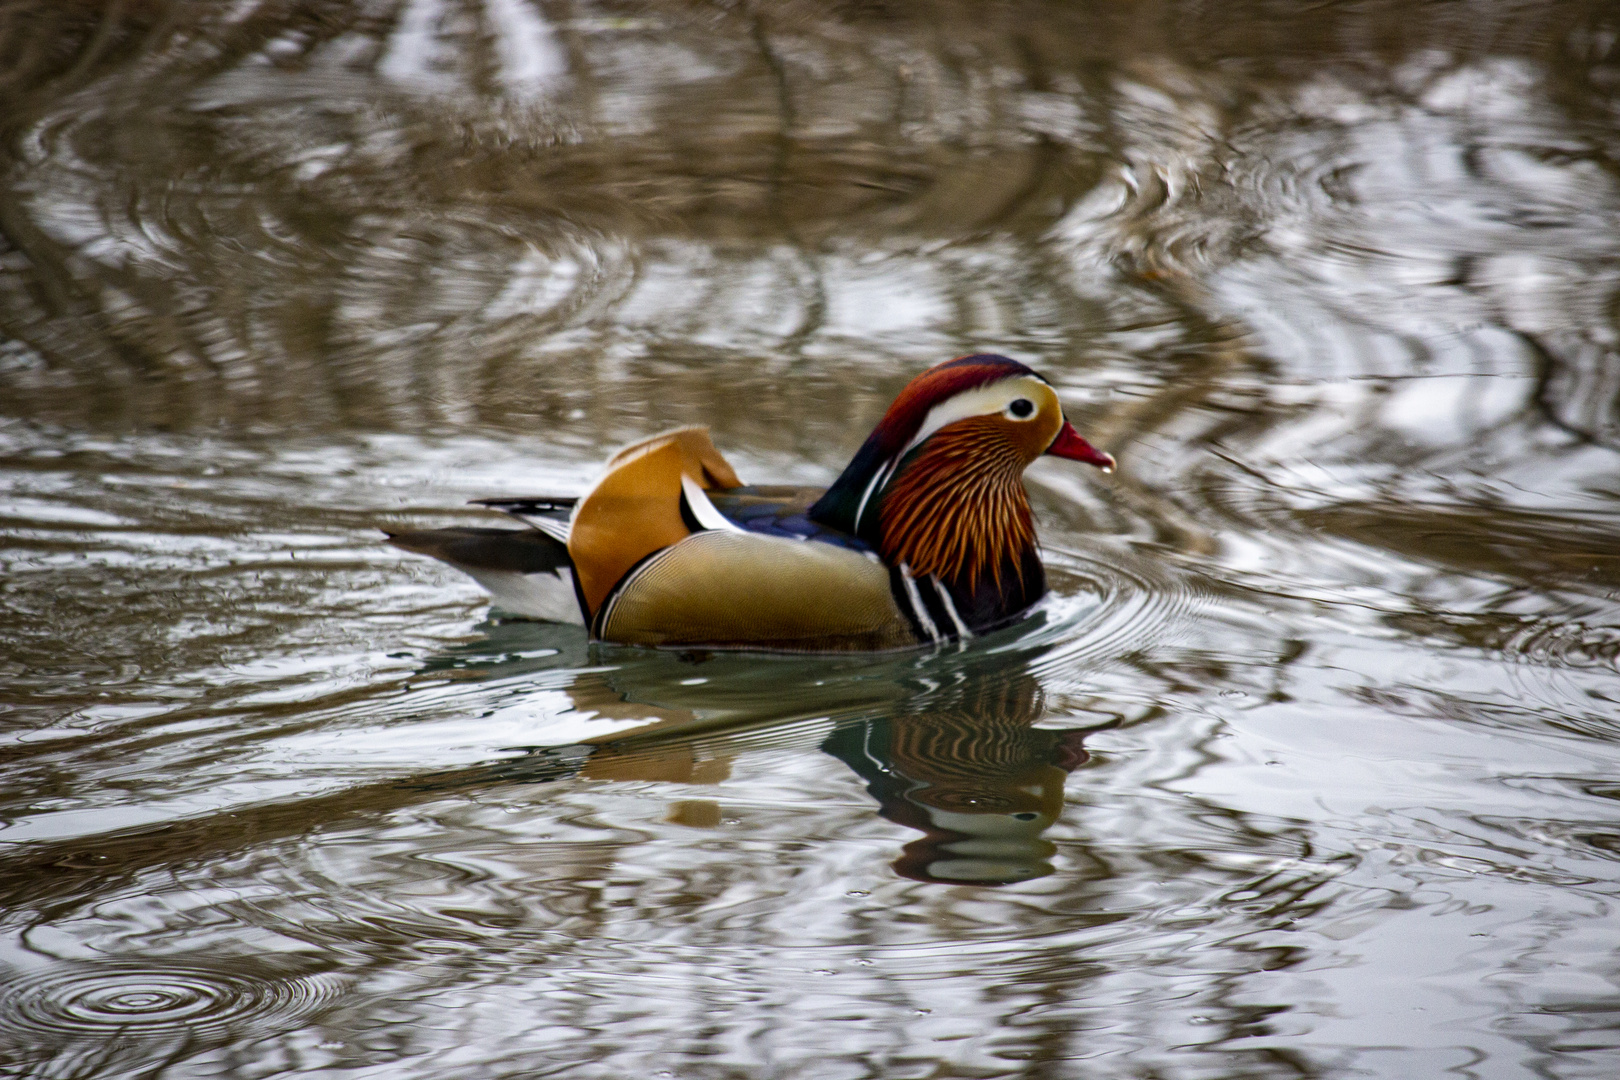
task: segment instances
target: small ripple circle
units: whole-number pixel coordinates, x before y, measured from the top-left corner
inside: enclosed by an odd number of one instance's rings
[[[60,965],[34,974],[7,979],[0,996],[0,1033],[53,1038],[91,1037],[110,1034],[159,1036],[183,1032],[193,1038],[213,1031],[234,1030],[245,1024],[276,1023],[305,1014],[336,994],[337,981],[326,977],[266,976],[215,965],[160,965],[114,961]]]

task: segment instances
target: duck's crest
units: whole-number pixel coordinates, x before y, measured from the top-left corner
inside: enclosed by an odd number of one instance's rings
[[[875,543],[878,538],[878,516],[875,503],[880,488],[894,473],[899,462],[934,407],[957,394],[1010,377],[1038,374],[1022,363],[997,354],[970,354],[937,365],[914,378],[898,395],[878,425],[837,480],[809,511],[810,519]]]

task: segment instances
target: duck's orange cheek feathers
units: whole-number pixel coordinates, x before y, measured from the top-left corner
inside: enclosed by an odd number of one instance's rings
[[[1066,424],[1054,401],[1051,407],[1043,407],[1038,414],[1028,419],[1014,419],[1002,414],[983,415],[960,420],[941,429],[930,441],[957,454],[977,458],[988,468],[998,471],[1011,467],[1020,471],[1046,453]]]
[[[1008,443],[1019,453],[1025,467],[1044,454],[1058,436],[1065,423],[1060,409],[1054,405],[1050,408],[1043,408],[1039,414],[1027,421],[1019,421],[1000,416],[984,418],[1000,427]]]

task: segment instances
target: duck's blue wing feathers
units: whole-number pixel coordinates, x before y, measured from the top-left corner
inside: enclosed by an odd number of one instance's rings
[[[824,491],[819,488],[778,485],[774,486],[747,486],[722,490],[710,490],[707,495],[720,513],[746,531],[790,539],[814,541],[862,552],[871,550],[869,545],[852,535],[811,520],[808,515],[809,508]]]

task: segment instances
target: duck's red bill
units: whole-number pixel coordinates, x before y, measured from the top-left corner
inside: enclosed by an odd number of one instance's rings
[[[1112,456],[1095,448],[1082,438],[1066,419],[1059,433],[1045,453],[1063,458],[1080,461],[1093,465],[1105,471],[1112,471],[1116,463]]]

